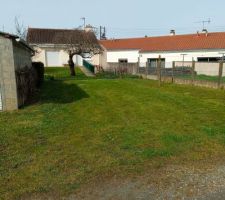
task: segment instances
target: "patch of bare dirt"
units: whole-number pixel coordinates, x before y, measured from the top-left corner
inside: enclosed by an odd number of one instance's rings
[[[208,166],[197,167],[191,166],[175,166],[171,165],[171,166],[164,168],[159,169],[148,173],[143,176],[135,177],[131,178],[123,179],[117,177],[113,177],[107,180],[100,180],[94,183],[92,183],[81,188],[81,189],[78,193],[67,198],[69,200],[149,200],[166,199],[170,200],[179,199],[218,199],[220,198],[225,199],[225,165],[213,166],[214,165]]]
[[[171,165],[158,168],[159,169],[150,170],[145,175],[132,177],[117,177],[119,176],[97,178],[91,182],[83,186],[74,194],[67,197],[61,197],[56,195],[50,194],[43,196],[35,196],[27,199],[38,200],[44,200],[42,199],[51,200],[59,199],[66,200],[165,200],[196,199],[198,200],[225,199],[225,167],[224,162],[219,164],[201,163],[185,165]]]

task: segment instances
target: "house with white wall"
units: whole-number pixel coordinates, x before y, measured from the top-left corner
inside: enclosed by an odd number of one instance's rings
[[[101,40],[100,43],[104,47],[105,51],[100,57],[100,64],[103,68],[107,69],[110,63],[135,63],[139,62],[139,66],[147,66],[155,67],[157,60],[160,56],[166,68],[172,67],[172,62],[175,61],[182,61],[182,62],[195,60],[201,62],[216,62],[221,59],[224,55],[225,51],[225,32],[218,32],[210,33],[205,30],[205,31],[201,33],[181,35],[177,35],[173,31],[171,35],[154,37],[135,38],[121,39]]]
[[[85,37],[86,39],[90,37],[96,37],[94,33],[90,29],[90,28],[86,30],[70,29],[53,29],[33,28],[29,28],[28,30],[27,39],[27,43],[34,48],[36,52],[34,58],[33,56],[33,61],[36,62],[42,62],[47,67],[61,67],[68,64],[68,60],[69,58],[67,50],[67,45],[71,45],[69,43],[69,38],[76,38],[79,43],[79,39]],[[75,55],[73,58],[75,64],[79,66],[83,66],[83,58],[79,55]],[[92,61],[92,59],[87,58],[86,60],[88,61]]]

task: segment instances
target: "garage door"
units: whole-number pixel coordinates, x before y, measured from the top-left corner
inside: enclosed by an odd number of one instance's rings
[[[55,51],[48,51],[47,54],[47,66],[52,67],[57,66],[61,66],[59,58],[59,52]]]

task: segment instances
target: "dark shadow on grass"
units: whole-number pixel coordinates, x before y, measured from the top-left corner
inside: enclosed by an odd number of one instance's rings
[[[66,83],[63,81],[58,80],[54,80],[52,81],[45,81],[45,82],[41,90],[40,98],[40,102],[43,103],[54,103],[63,104],[72,103],[80,100],[84,98],[89,98],[89,95],[83,90],[74,83]]]

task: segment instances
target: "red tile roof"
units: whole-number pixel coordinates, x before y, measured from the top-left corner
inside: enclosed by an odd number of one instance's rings
[[[136,49],[141,51],[142,52],[168,51],[177,51],[194,50],[221,49],[225,49],[225,32],[217,32],[213,33],[208,33],[207,37],[206,34],[190,34],[186,35],[164,36],[155,37],[139,38],[119,39],[107,40],[103,40],[99,42],[108,50],[129,50]]]

